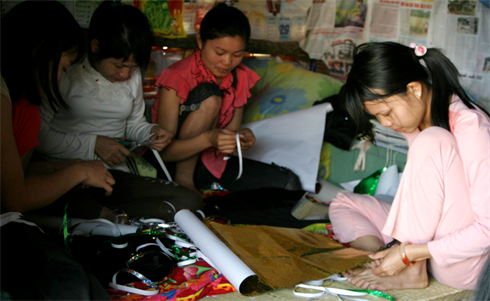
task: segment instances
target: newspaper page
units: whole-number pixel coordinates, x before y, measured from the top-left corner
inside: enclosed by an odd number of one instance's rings
[[[362,1],[348,0],[313,0],[312,11],[308,16],[307,27],[310,31],[304,40],[300,42],[301,48],[310,54],[310,58],[324,60],[332,75],[341,79],[345,79],[349,70],[352,54],[347,53],[349,49],[363,42],[395,41],[407,45],[413,42],[430,47],[439,48],[455,65],[461,73],[461,83],[473,100],[486,109],[490,111],[490,9],[477,0],[366,0]],[[364,7],[365,12],[362,19],[364,24],[353,16],[361,16],[361,2]]]
[[[490,108],[490,9],[486,7],[479,1],[462,1],[450,0],[448,1],[439,1],[444,3],[437,7],[441,12],[437,14],[439,18],[433,23],[444,24],[446,30],[438,33],[434,33],[434,38],[431,46],[441,48],[456,66],[460,72],[462,85],[475,100],[488,111]]]
[[[368,7],[365,2],[360,0],[313,0],[312,8],[307,20],[308,36],[300,42],[300,47],[308,53],[310,58],[323,61],[329,70],[331,76],[345,80],[352,64],[352,54],[355,47],[364,41],[364,25],[368,23],[367,14]]]

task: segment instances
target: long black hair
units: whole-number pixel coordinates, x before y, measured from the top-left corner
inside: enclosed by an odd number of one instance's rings
[[[29,102],[39,106],[41,102],[41,96],[40,87],[45,94],[49,104],[55,112],[58,107],[69,108],[60,95],[58,84],[58,68],[62,52],[77,53],[76,61],[82,60],[86,52],[86,39],[83,31],[67,8],[57,1],[25,1],[16,5],[2,18],[1,35],[1,60],[2,64],[1,71],[9,90],[12,101],[17,101],[23,94]]]
[[[251,28],[248,19],[243,12],[236,8],[223,3],[219,3],[206,13],[201,23],[199,32],[201,41],[205,46],[206,41],[226,37],[240,37],[244,42],[245,46],[247,45],[251,34]],[[233,80],[233,88],[236,88],[237,83],[236,70],[232,69]]]
[[[93,54],[89,51],[89,57],[92,63],[98,62],[102,60],[110,57],[119,59],[123,57],[123,61],[127,61],[132,54],[135,61],[141,68],[145,68],[148,64],[150,59],[151,50],[154,40],[154,36],[153,31],[146,16],[137,8],[131,5],[125,5],[118,2],[110,1],[104,1],[97,7],[92,16],[89,26],[89,40],[97,39],[99,46],[98,52]]]
[[[376,100],[395,95],[404,95],[407,91],[407,85],[412,82],[419,82],[428,89],[432,91],[432,97],[430,115],[432,125],[441,127],[450,131],[449,124],[449,108],[451,95],[455,94],[459,96],[466,106],[473,109],[477,107],[471,100],[459,83],[459,72],[452,62],[439,50],[434,48],[427,49],[426,54],[420,57],[415,54],[414,49],[395,42],[379,42],[375,43],[364,43],[355,48],[353,64],[344,89],[343,94],[348,112],[359,127],[359,132],[364,136],[374,141],[373,133],[366,120],[371,117],[364,111],[363,102]],[[376,94],[372,89],[378,89],[386,94]]]
[[[477,285],[473,293],[471,300],[474,301],[490,300],[490,256],[487,254],[486,262],[481,271],[478,280]]]

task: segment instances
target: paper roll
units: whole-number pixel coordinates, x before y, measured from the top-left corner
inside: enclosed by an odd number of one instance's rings
[[[319,192],[317,194],[313,193],[308,194],[316,199],[325,203],[329,203],[336,197],[338,193],[343,192],[348,192],[347,190],[339,186],[327,181],[323,179],[318,179],[318,181],[321,187]]]
[[[234,287],[238,289],[241,294],[249,294],[254,291],[258,283],[258,276],[234,253],[188,209],[182,209],[175,215],[174,220],[184,232],[201,251],[228,280]]]

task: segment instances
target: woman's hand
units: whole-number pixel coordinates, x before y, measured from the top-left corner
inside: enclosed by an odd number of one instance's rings
[[[402,261],[400,256],[399,251],[400,246],[396,246],[382,251],[377,252],[368,256],[375,261],[372,264],[373,273],[378,276],[392,276],[397,274],[405,268],[407,267]]]
[[[217,128],[210,131],[209,139],[214,148],[218,151],[225,154],[232,154],[236,148],[236,133],[233,131],[225,129],[219,129]]]
[[[106,195],[110,195],[113,190],[112,185],[114,185],[115,181],[113,177],[109,171],[105,168],[102,162],[98,160],[92,161],[86,161],[74,164],[79,164],[83,168],[85,175],[85,180],[80,183],[84,186],[90,186],[95,187],[102,188],[106,190]]]
[[[159,151],[163,150],[167,145],[171,143],[173,136],[173,134],[165,129],[159,126],[153,126],[150,132],[155,134],[150,138],[150,141],[155,141],[155,143],[150,146],[151,148],[156,150]]]
[[[253,130],[247,129],[249,128],[245,128],[238,131],[238,132],[240,136],[240,140],[241,150],[244,151],[250,149],[254,144],[256,140],[256,139],[252,131]]]
[[[96,140],[95,149],[95,153],[103,162],[112,167],[113,166],[121,163],[125,161],[126,157],[130,155],[130,151],[120,143],[118,139],[101,136],[97,136]],[[122,138],[124,140],[126,139]]]

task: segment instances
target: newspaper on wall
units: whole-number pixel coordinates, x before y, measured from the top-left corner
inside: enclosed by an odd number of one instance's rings
[[[308,11],[311,5],[311,0],[246,0],[239,0],[233,5],[245,13],[249,20],[251,28],[251,38],[256,39],[274,41],[298,41],[304,38],[306,31],[306,22]]]
[[[350,0],[313,0],[312,9],[307,21],[308,34],[306,38],[300,42],[300,46],[314,59],[323,60],[333,76],[345,79],[352,61],[352,53],[348,54],[349,50],[363,42],[394,41],[407,45],[413,42],[431,47],[440,48],[444,53],[455,65],[461,73],[461,83],[473,99],[486,109],[490,111],[490,9],[477,0],[428,0],[422,1],[404,0],[366,0],[362,1]],[[365,10],[363,18],[360,18],[362,5]],[[356,23],[356,13],[359,16]]]

